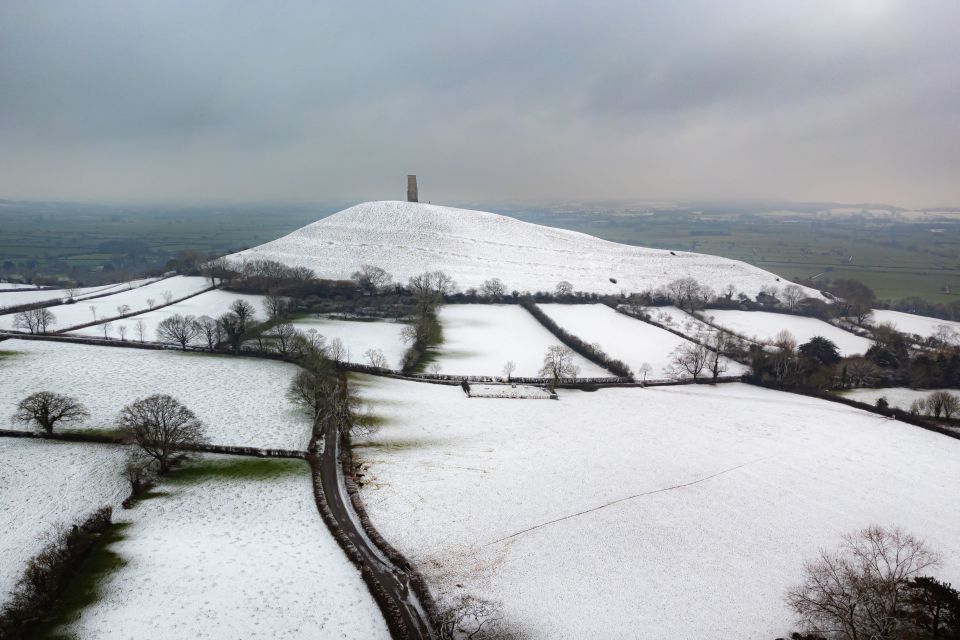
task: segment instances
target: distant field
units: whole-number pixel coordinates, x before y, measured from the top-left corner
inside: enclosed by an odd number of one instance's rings
[[[916,295],[937,303],[953,300],[960,289],[960,222],[953,220],[924,221],[905,216],[899,219],[819,217],[813,210],[790,212],[743,207],[708,209],[688,207],[657,208],[607,205],[528,206],[472,204],[466,206],[510,215],[523,220],[579,231],[619,243],[702,252],[745,261],[787,278],[855,278],[871,286],[882,300]],[[115,269],[133,276],[148,268],[161,268],[180,251],[223,253],[268,242],[353,203],[238,205],[195,207],[136,207],[0,202],[0,278],[27,269],[37,273],[56,273],[95,278],[93,269]]]

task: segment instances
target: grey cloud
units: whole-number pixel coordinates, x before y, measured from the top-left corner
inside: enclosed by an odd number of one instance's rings
[[[323,3],[305,2],[9,2],[0,5],[0,197],[163,200],[368,198],[402,196],[397,180],[416,170],[438,199],[578,198],[740,196],[891,201],[909,206],[960,200],[960,88],[960,44],[953,35],[960,24],[960,4],[882,0],[787,2],[768,0],[649,2]]]

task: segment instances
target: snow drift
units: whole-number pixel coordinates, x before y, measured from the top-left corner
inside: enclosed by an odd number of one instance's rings
[[[710,255],[630,246],[602,240],[586,234],[524,222],[497,214],[418,203],[386,201],[359,204],[265,244],[228,256],[234,264],[253,259],[266,259],[313,269],[319,277],[345,279],[363,263],[384,267],[398,281],[404,282],[411,276],[430,270],[443,270],[454,278],[461,289],[480,287],[485,280],[499,277],[510,291],[552,290],[559,281],[568,280],[577,290],[615,294],[623,290],[635,292],[658,287],[680,277],[690,276],[718,291],[729,284],[753,297],[764,287],[789,285],[773,274],[745,263]],[[808,295],[820,297],[818,292],[808,288]]]

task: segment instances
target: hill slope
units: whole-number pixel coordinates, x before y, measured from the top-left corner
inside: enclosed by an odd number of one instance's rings
[[[601,293],[637,292],[658,287],[679,277],[690,276],[718,290],[729,284],[754,297],[764,286],[785,286],[775,275],[742,262],[709,255],[635,247],[602,240],[585,234],[533,224],[496,214],[417,203],[388,201],[362,203],[302,228],[276,240],[229,256],[230,260],[268,259],[313,269],[320,277],[347,279],[362,263],[384,267],[398,282],[428,270],[442,269],[454,278],[461,289],[481,286],[486,279],[501,278],[509,291],[552,290],[561,279],[571,282],[577,290]],[[808,289],[809,295],[820,297],[818,293]]]

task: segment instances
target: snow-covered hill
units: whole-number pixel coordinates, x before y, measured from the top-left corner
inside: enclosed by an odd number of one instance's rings
[[[442,269],[454,278],[461,289],[480,287],[485,280],[499,277],[510,291],[553,290],[558,282],[566,279],[578,290],[602,293],[637,292],[658,287],[680,277],[690,276],[718,291],[729,284],[753,297],[765,286],[781,287],[789,283],[768,272],[742,262],[709,255],[630,246],[602,240],[586,234],[528,223],[497,214],[418,203],[388,201],[363,203],[347,209],[273,241],[229,256],[232,261],[268,259],[313,269],[320,277],[347,279],[362,263],[384,267],[398,282],[428,270]],[[820,297],[817,291],[808,289],[808,295]]]

